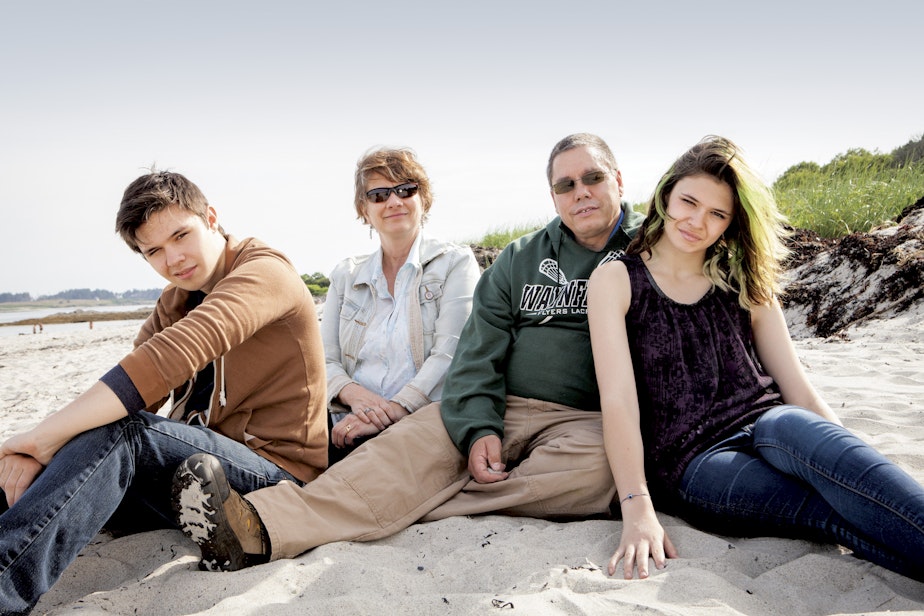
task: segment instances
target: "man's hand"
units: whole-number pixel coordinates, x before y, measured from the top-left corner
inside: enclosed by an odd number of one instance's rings
[[[469,453],[468,470],[477,483],[492,483],[506,479],[510,474],[504,471],[505,465],[502,461],[501,451],[502,453],[501,439],[495,435],[488,435],[477,440],[472,446]]]
[[[20,454],[11,454],[0,457],[0,488],[5,493],[8,506],[12,507],[19,499],[44,468],[39,462],[32,457]]]

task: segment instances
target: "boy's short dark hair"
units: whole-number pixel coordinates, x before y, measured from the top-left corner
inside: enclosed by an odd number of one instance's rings
[[[208,202],[198,186],[179,173],[153,170],[149,173],[141,176],[132,182],[125,190],[116,219],[116,231],[133,251],[139,252],[136,235],[137,231],[150,217],[154,213],[175,205],[200,217],[206,221],[208,217]]]

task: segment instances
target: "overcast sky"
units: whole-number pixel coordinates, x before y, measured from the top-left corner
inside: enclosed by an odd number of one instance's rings
[[[205,192],[225,229],[239,237],[255,236],[286,252],[301,273],[328,272],[339,259],[376,248],[352,209],[352,176],[357,158],[373,145],[406,145],[415,149],[434,183],[435,202],[426,231],[445,240],[470,241],[493,229],[547,220],[554,214],[544,171],[549,150],[563,135],[585,131],[601,135],[617,154],[631,202],[645,200],[672,159],[708,133],[735,139],[768,181],[799,161],[825,162],[853,147],[888,152],[924,131],[920,2],[789,1],[669,2],[472,0],[416,2],[56,1],[0,1],[0,292],[28,292],[35,296],[86,287],[121,291],[162,286],[164,282],[114,234],[114,218],[124,187],[152,164],[186,174]]]

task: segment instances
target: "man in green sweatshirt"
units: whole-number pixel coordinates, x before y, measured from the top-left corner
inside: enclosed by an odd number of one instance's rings
[[[368,541],[388,536],[416,522],[461,515],[493,513],[538,517],[583,517],[607,512],[616,492],[604,449],[599,397],[595,379],[586,313],[586,282],[595,267],[622,254],[643,219],[622,202],[623,181],[614,156],[602,138],[588,134],[575,134],[562,139],[550,153],[547,174],[557,216],[544,228],[511,243],[483,275],[474,293],[473,311],[464,328],[444,386],[442,402],[426,406],[367,443],[304,487],[290,481],[241,496],[229,488],[217,460],[206,454],[192,456],[178,469],[174,484],[174,504],[182,530],[202,548],[202,569],[231,570],[268,560],[295,556],[318,545],[341,540]]]

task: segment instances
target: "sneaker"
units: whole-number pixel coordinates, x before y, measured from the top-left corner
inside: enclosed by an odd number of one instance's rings
[[[172,501],[176,523],[185,535],[194,541],[200,548],[202,555],[199,565],[200,569],[210,571],[233,571],[257,564],[268,562],[266,532],[258,515],[251,505],[230,487],[220,463],[214,456],[202,452],[188,457],[178,468],[173,478]],[[259,550],[259,553],[249,553],[244,549]]]

